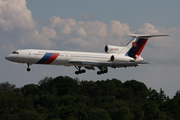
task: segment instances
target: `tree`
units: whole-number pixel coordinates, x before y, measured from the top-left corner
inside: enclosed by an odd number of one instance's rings
[[[112,111],[111,115],[113,120],[133,120],[134,118],[134,114],[133,114],[131,109],[127,107],[119,107],[121,108],[116,108]]]
[[[40,119],[49,120],[66,120],[77,119],[81,120],[96,119],[114,120],[118,119],[129,120],[154,120],[152,119],[167,120],[180,119],[180,90],[176,92],[176,95],[171,99],[167,97],[161,87],[159,94],[156,90],[149,88],[149,91],[145,84],[134,80],[127,81],[123,83],[119,80],[115,79],[109,80],[110,79],[93,82],[95,81],[81,81],[77,78],[73,79],[67,76],[61,76],[54,78],[50,77],[46,77],[38,82],[38,85],[34,84],[27,84],[20,88],[16,88],[15,85],[11,84],[8,82],[0,82],[0,118],[3,120],[15,119],[13,120],[29,119],[42,120]]]
[[[45,77],[45,78],[39,81],[38,83],[40,86],[51,81],[53,78],[51,77]]]
[[[43,120],[42,116],[34,111],[25,110],[21,110],[18,114],[18,120]]]
[[[60,96],[63,95],[68,95],[66,94],[72,95],[81,93],[80,87],[79,86],[78,81],[75,80],[67,76],[63,77],[64,76],[60,76],[58,77],[53,79],[53,82],[52,80],[50,84],[49,88],[50,86],[50,91],[51,93],[55,93]]]
[[[91,86],[90,86],[88,91],[89,95],[93,97],[100,96],[103,92],[102,88],[96,83],[95,83]]]
[[[159,111],[158,105],[154,102],[150,100],[148,100],[146,104],[144,106],[145,116],[146,120],[154,120],[158,118],[158,114],[160,110]]]
[[[123,89],[124,87],[122,94],[123,94],[123,98],[126,100],[130,100],[135,102],[133,103],[140,105],[138,106],[143,106],[147,99],[148,91],[148,90],[145,84],[137,81],[136,80],[132,80],[130,81],[126,81],[123,85]]]
[[[107,79],[106,81],[102,80],[103,81],[96,81],[96,83],[100,88],[101,86],[101,88],[103,92],[102,96],[103,95],[106,95],[111,96],[115,95],[116,86],[113,81]]]
[[[90,110],[89,111],[87,116],[87,120],[111,120],[111,119],[108,112],[106,110],[99,108],[95,108]]]
[[[163,98],[163,93],[161,90],[161,96],[156,90],[149,88],[148,92],[149,90],[148,95],[148,100],[154,101],[156,103],[160,105],[162,104],[163,100],[162,96]]]
[[[0,85],[0,90],[3,91],[13,91],[14,90],[16,86],[12,84],[11,84],[8,82],[1,82]]]
[[[26,96],[31,95],[37,95],[39,92],[39,86],[34,84],[27,84],[29,85],[24,85],[21,89],[22,93]]]
[[[162,89],[161,87],[160,90],[159,95],[162,102],[166,101],[167,99],[167,98],[163,90]]]

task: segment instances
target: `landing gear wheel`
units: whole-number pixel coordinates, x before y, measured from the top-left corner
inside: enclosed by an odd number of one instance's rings
[[[106,70],[103,71],[104,73],[108,73],[108,71]]]
[[[75,74],[78,75],[79,73],[79,71],[75,71]]]
[[[108,68],[106,67],[97,67],[101,70],[96,73],[99,75],[103,74],[108,73]]]
[[[83,69],[83,70],[80,71],[83,73],[85,73],[87,71]]]
[[[100,75],[101,75],[101,71],[98,71],[97,74]]]
[[[28,73],[30,71],[32,70],[29,68],[27,68]]]

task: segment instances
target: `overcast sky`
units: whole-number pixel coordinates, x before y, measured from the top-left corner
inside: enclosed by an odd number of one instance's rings
[[[180,88],[180,65],[179,61],[180,57],[180,14],[180,0],[169,1],[171,0],[147,0],[128,0],[124,1],[118,0],[40,0],[0,0],[0,55],[1,53],[0,62],[1,69],[0,74],[1,78],[0,82],[8,81],[18,87],[20,87],[26,84],[37,84],[39,80],[40,80],[47,76],[57,77],[58,76],[69,76],[73,78],[77,77],[81,80],[103,80],[116,78],[124,82],[128,80],[134,79],[144,83],[149,87],[158,91],[162,88],[168,96],[173,97]],[[27,66],[23,64],[13,63],[5,60],[5,56],[17,49],[35,48],[40,49],[68,50],[75,51],[81,51],[100,52],[104,53],[104,46],[109,44],[121,46],[126,44],[131,38],[125,36],[130,33],[161,34],[173,34],[172,36],[159,38],[153,38],[149,39],[141,55],[144,59],[144,61],[150,61],[155,63],[147,65],[142,65],[138,68],[120,68],[116,70],[109,68],[108,74],[98,76],[95,71],[88,71],[84,74],[78,75],[73,74],[76,70],[75,67],[52,66],[46,65],[31,65],[31,72],[26,71]]]

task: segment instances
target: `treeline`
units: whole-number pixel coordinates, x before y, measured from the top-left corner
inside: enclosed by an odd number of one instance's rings
[[[133,80],[127,81],[123,83],[119,80],[115,79],[110,80],[92,81],[81,81],[76,78],[75,79],[65,76],[66,77],[60,76],[56,78],[47,77],[37,83],[39,84],[31,84],[25,85],[20,88],[16,88],[16,86],[8,82],[4,82],[0,83],[0,119],[3,120],[180,120],[180,91],[177,91],[176,95],[171,99],[166,95],[162,89],[158,92],[152,88],[148,89],[144,83]]]

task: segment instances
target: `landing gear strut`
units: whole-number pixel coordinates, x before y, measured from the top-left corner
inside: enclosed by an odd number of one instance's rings
[[[78,68],[78,71],[75,71],[75,73],[76,75],[81,74],[86,72],[86,70],[84,69],[81,70],[81,66],[77,66],[79,67],[75,66],[77,70]]]
[[[106,67],[97,67],[101,70],[96,73],[99,75],[100,75],[108,72],[108,68]]]
[[[28,72],[32,70],[28,67],[31,65],[27,64],[28,68],[27,69]]]

